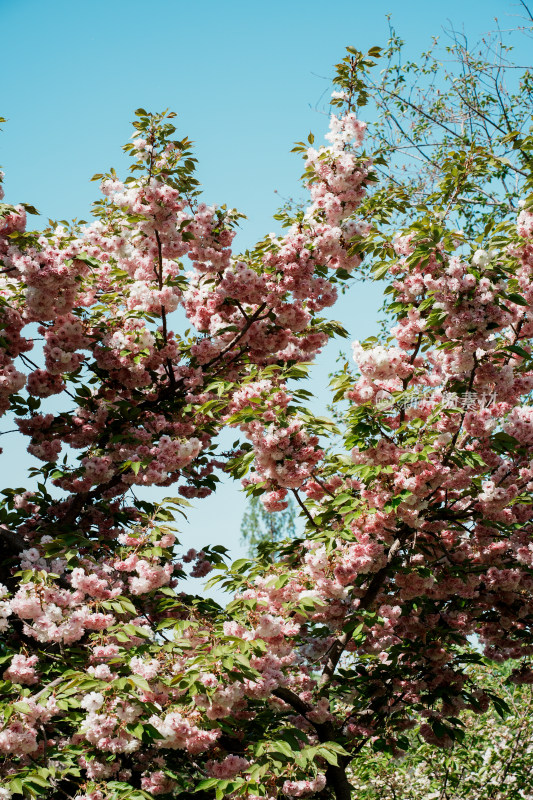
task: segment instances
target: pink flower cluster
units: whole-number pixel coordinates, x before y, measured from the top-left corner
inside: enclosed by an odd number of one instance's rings
[[[300,797],[314,794],[321,791],[326,785],[326,778],[324,774],[319,774],[311,780],[285,781],[282,788],[283,794],[293,797]]]
[[[39,662],[39,657],[35,655],[29,656],[25,656],[22,654],[15,654],[12,659],[10,666],[3,673],[4,680],[9,680],[15,683],[26,685],[31,685],[38,682],[38,676],[34,667]]]
[[[222,779],[227,778],[232,778],[238,774],[246,770],[250,767],[250,763],[247,759],[234,755],[228,755],[222,762],[208,761],[205,766],[208,775]]]
[[[288,422],[286,427],[278,427],[273,424],[267,429],[260,423],[256,421],[242,426],[254,445],[256,474],[256,482],[266,481],[276,487],[289,488],[296,488],[302,485],[310,476],[313,469],[323,456],[323,452],[318,448],[318,437],[309,435],[305,430],[303,424],[299,419],[295,418]]]

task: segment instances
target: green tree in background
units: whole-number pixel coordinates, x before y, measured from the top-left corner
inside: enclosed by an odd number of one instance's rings
[[[284,511],[272,513],[267,512],[259,497],[251,497],[241,523],[241,543],[247,544],[250,555],[255,555],[262,544],[273,544],[295,536],[295,510],[294,502],[290,498],[287,507]]]
[[[531,800],[533,793],[531,774],[533,766],[533,692],[530,684],[515,685],[509,681],[509,667],[487,662],[470,668],[470,677],[483,685],[490,697],[499,696],[499,702],[482,714],[470,712],[464,716],[464,738],[461,744],[455,743],[450,749],[438,749],[410,734],[411,746],[406,756],[398,758],[384,753],[375,753],[359,763],[351,779],[358,800],[515,800]]]

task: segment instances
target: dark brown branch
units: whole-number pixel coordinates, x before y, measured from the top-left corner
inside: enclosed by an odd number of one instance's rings
[[[25,549],[25,545],[24,541],[20,535],[3,526],[0,526],[0,583],[9,583],[11,576],[11,571],[13,560]]]
[[[452,454],[458,439],[467,411],[465,408],[461,416],[458,427],[453,437],[448,450],[444,457],[442,462],[443,466],[446,466]],[[470,377],[467,389],[467,393],[472,391],[475,374],[479,363],[475,354],[473,354],[474,364]]]
[[[401,541],[398,537],[394,542],[390,548],[387,557],[387,564],[375,573],[365,593],[359,603],[358,610],[365,610],[369,608],[376,598],[389,572],[390,564],[401,545]],[[321,682],[321,686],[327,686],[331,681],[339,661],[346,647],[353,635],[353,630],[342,634],[337,638],[330,649],[328,658],[322,674]]]
[[[312,473],[312,476],[315,481],[322,487],[327,494],[334,498],[336,496],[334,492],[333,492],[328,489],[323,481],[317,477],[315,473]]]
[[[248,318],[248,322],[238,336],[225,348],[216,356],[206,363],[203,367],[204,370],[221,358],[233,348],[236,344],[247,332],[254,322],[258,320],[262,312],[266,307],[267,303],[262,303],[256,310],[252,316]]]
[[[295,693],[291,690],[285,687],[280,687],[273,691],[274,696],[282,700],[289,705],[296,711],[303,716],[312,711],[313,706],[303,700]]]
[[[346,774],[346,768],[351,760],[351,756],[343,758],[339,756],[338,765],[328,765],[326,773],[327,786],[333,789],[336,800],[351,800],[353,788],[348,781]],[[272,694],[285,702],[301,715],[305,717],[308,712],[312,711],[313,706],[304,701],[295,693],[284,687],[279,687]],[[315,729],[321,744],[337,739],[337,732],[331,722],[323,723],[314,723],[309,720]]]
[[[292,492],[298,504],[312,525],[316,528],[319,528],[305,505],[301,499],[296,489],[291,489]]]

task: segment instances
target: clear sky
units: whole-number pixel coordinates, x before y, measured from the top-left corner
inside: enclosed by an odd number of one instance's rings
[[[88,218],[91,203],[99,194],[89,177],[114,165],[120,174],[126,162],[120,147],[131,135],[129,123],[137,106],[155,111],[169,107],[178,113],[178,132],[194,140],[206,202],[233,205],[248,216],[235,243],[240,250],[276,227],[271,216],[284,198],[300,196],[301,160],[290,153],[293,141],[305,139],[310,129],[319,135],[325,130],[324,100],[335,63],[342,58],[347,44],[362,49],[386,44],[388,14],[415,57],[451,24],[467,33],[471,42],[493,27],[497,16],[503,28],[515,27],[524,13],[518,0],[448,0],[443,4],[423,0],[333,0],[272,0],[262,3],[240,0],[189,2],[175,0],[33,0],[0,0],[0,26],[3,56],[0,115],[9,118],[0,137],[0,162],[5,172],[6,201],[31,203],[51,219]],[[245,502],[235,487],[228,486],[194,510],[182,536],[188,545],[220,541],[238,555],[239,526]],[[358,340],[374,333],[381,299],[377,287],[357,285],[335,310],[335,314]],[[316,392],[322,392],[339,344],[321,357],[315,380]],[[20,484],[26,459],[13,440],[11,465]]]

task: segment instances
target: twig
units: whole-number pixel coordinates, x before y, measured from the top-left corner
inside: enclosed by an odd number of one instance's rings
[[[310,513],[301,499],[296,489],[291,489],[292,492],[296,499],[298,504],[305,514],[312,525],[316,528],[318,528],[318,526],[314,520]]]

